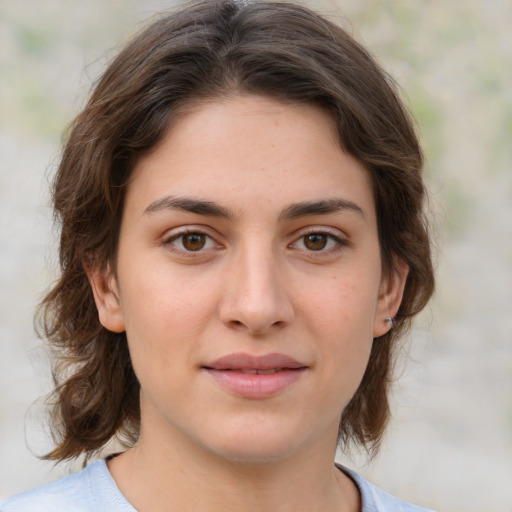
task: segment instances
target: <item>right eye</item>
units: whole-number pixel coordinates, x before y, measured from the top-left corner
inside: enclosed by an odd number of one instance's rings
[[[165,243],[182,252],[197,252],[208,249],[215,248],[217,245],[211,237],[202,232],[190,231],[175,234],[167,240]]]

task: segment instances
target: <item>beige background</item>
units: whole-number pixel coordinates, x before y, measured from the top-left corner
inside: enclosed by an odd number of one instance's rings
[[[394,418],[381,454],[372,464],[342,459],[391,492],[441,511],[489,512],[512,511],[512,36],[512,2],[508,0],[341,0],[309,3],[337,19],[367,45],[398,80],[418,120],[429,162],[428,176],[438,232],[438,293],[429,310],[421,317],[399,369],[394,398]],[[47,179],[58,160],[61,131],[79,110],[93,82],[117,47],[151,15],[173,4],[163,0],[0,0],[0,498],[66,474],[68,465],[53,469],[30,452],[41,453],[50,445],[41,427],[43,416],[40,398],[50,387],[49,365],[32,329],[33,308],[55,273],[55,241],[48,204]]]

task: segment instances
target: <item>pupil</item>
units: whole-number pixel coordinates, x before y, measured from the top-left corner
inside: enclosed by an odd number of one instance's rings
[[[183,245],[186,249],[191,251],[195,251],[199,250],[203,248],[205,244],[205,235],[198,233],[188,234],[183,236]]]
[[[306,236],[305,243],[306,247],[311,250],[320,250],[326,247],[327,241],[327,237],[322,234],[312,234]]]

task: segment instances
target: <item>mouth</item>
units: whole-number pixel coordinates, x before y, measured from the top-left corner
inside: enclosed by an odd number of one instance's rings
[[[287,369],[288,368],[276,368],[267,370],[249,369],[226,369],[223,371],[236,371],[243,374],[252,375],[268,375],[277,373]]]
[[[213,378],[216,384],[229,393],[239,397],[257,399],[267,398],[281,393],[298,381],[308,368],[308,365],[286,355],[274,353],[257,356],[241,353],[235,353],[220,358],[201,367]]]
[[[307,365],[287,355],[278,353],[270,353],[262,355],[253,355],[245,353],[234,353],[219,358],[205,365],[204,368],[222,371],[236,371],[244,373],[257,373],[261,374],[278,372],[284,370],[293,370],[307,367]]]

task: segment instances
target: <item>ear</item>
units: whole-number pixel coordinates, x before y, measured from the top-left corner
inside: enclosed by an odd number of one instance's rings
[[[113,332],[120,333],[125,331],[125,326],[122,309],[119,296],[117,283],[109,264],[104,268],[99,268],[88,262],[84,262],[84,268],[91,286],[99,316],[100,323],[107,329]]]
[[[394,268],[387,277],[383,275],[380,288],[374,325],[373,336],[376,338],[385,334],[394,326],[389,319],[393,319],[396,315],[399,309],[401,303],[406,282],[409,271],[408,265],[401,259],[394,260]]]

